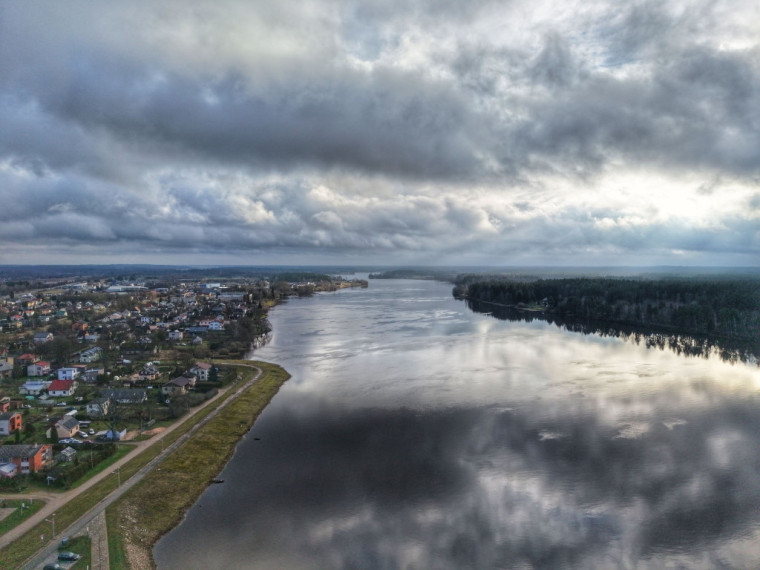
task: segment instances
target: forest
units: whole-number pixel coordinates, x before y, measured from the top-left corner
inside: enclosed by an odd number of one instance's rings
[[[649,279],[588,278],[521,280],[493,277],[479,280],[474,276],[463,276],[457,280],[453,293],[457,297],[554,315],[564,319],[607,322],[677,331],[689,334],[700,334],[750,340],[757,340],[760,329],[760,280],[748,278]]]

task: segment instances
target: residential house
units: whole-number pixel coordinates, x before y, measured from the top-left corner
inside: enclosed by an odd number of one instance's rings
[[[110,400],[107,398],[100,397],[94,399],[87,404],[86,409],[88,417],[93,418],[101,418],[105,416],[108,412],[110,407]]]
[[[24,444],[20,445],[6,445],[0,446],[0,463],[11,463],[15,464],[22,474],[35,473],[48,464],[52,459],[52,446],[49,444]]]
[[[172,396],[184,394],[189,390],[191,381],[189,377],[181,376],[165,383],[161,388],[162,394],[169,396],[170,395]]]
[[[52,333],[41,331],[43,332],[38,332],[34,334],[33,341],[36,344],[43,344],[52,341],[54,337]]]
[[[127,431],[128,430],[124,429],[120,431],[109,430],[100,432],[97,433],[96,437],[100,440],[101,438],[106,441],[118,441],[125,438]]]
[[[153,381],[158,377],[160,373],[158,368],[152,363],[147,363],[142,369],[139,373],[140,379],[144,381]]]
[[[69,415],[68,414],[54,423],[53,427],[56,431],[58,439],[66,438],[70,438],[74,436],[79,432],[80,428],[78,420],[74,417]],[[50,437],[50,432],[47,436]]]
[[[196,362],[195,366],[192,367],[189,372],[193,374],[199,382],[207,382],[209,378],[209,373],[212,367],[212,365],[208,363]]]
[[[68,367],[66,368],[61,368],[57,370],[57,376],[59,380],[74,380],[79,376],[80,372],[80,367]]]
[[[87,383],[95,383],[99,375],[105,374],[105,368],[95,368],[93,369],[87,369],[84,373],[84,381]]]
[[[37,356],[33,354],[29,353],[24,353],[16,358],[16,361],[19,365],[24,366],[35,363],[39,360]]]
[[[184,372],[181,377],[188,379],[189,383],[189,388],[194,388],[198,380],[198,379],[194,374],[189,371]]]
[[[183,336],[183,335],[182,331],[177,330],[173,330],[168,333],[168,339],[171,340],[177,341],[178,340],[182,340]]]
[[[220,331],[224,330],[224,324],[216,320],[209,322],[208,330],[211,331]]]
[[[27,376],[34,377],[45,376],[49,375],[51,371],[51,367],[50,362],[44,361],[38,361],[37,363],[31,364],[27,366]]]
[[[23,385],[19,387],[19,394],[24,395],[38,396],[42,391],[47,389],[50,386],[51,382],[42,380],[27,380]]]
[[[68,397],[72,396],[78,387],[78,383],[73,380],[59,380],[57,379],[52,381],[48,388],[48,392],[51,397]]]
[[[0,413],[0,436],[7,436],[16,431],[22,429],[22,414],[17,411]]]
[[[105,398],[111,400],[115,400],[118,404],[127,405],[141,404],[147,400],[147,394],[146,390],[137,388],[124,388],[120,389],[102,389],[99,394],[101,398]]]
[[[102,350],[100,347],[93,347],[82,351],[78,360],[82,363],[89,363],[94,362],[100,359]]]
[[[12,359],[10,362],[4,360],[0,360],[0,379],[7,379],[11,377],[13,372],[13,368],[14,368]]]

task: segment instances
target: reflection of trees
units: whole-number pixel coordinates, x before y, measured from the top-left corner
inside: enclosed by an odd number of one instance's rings
[[[537,311],[529,311],[468,299],[466,303],[470,309],[476,312],[490,314],[498,319],[520,322],[544,321],[572,332],[619,338],[649,348],[667,349],[684,356],[703,357],[716,356],[727,362],[754,362],[760,359],[760,342],[738,340],[689,335],[660,331],[647,327],[638,327],[594,321],[577,320]]]

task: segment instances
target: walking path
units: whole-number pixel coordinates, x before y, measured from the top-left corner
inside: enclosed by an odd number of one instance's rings
[[[103,509],[90,523],[87,528],[91,541],[91,566],[92,570],[109,570],[110,566],[105,512]]]
[[[136,457],[140,453],[185,423],[189,419],[227,393],[234,385],[222,390],[215,396],[196,408],[182,421],[176,422],[165,430],[150,439],[138,443],[132,451],[108,468],[77,488],[58,494],[42,492],[29,494],[24,497],[45,499],[47,504],[32,516],[0,537],[0,549],[27,532],[41,521],[50,516],[64,504],[88,489],[106,477],[119,470],[122,465]],[[112,492],[78,520],[70,526],[57,532],[57,536],[80,534],[94,518],[104,512],[105,508],[117,499],[142,478],[170,453],[178,447],[215,416],[246,389],[259,379],[262,373],[261,369],[252,365],[236,365],[258,370],[251,379],[238,389],[217,408],[142,468],[132,477]],[[57,549],[58,543],[51,537],[45,549],[26,564],[24,568],[33,568],[41,563]],[[96,563],[93,559],[93,568]],[[105,546],[107,551],[107,539]]]

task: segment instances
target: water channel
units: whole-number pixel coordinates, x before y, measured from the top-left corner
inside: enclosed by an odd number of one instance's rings
[[[281,364],[293,375],[240,444],[221,476],[226,483],[209,487],[179,526],[157,543],[154,553],[160,569],[199,568],[325,569],[602,568],[760,568],[760,370],[757,365],[682,354],[628,339],[571,332],[544,321],[514,322],[471,311],[464,302],[452,299],[450,284],[423,281],[372,280],[369,289],[345,290],[287,302],[269,313],[274,330],[271,342],[252,357]]]

